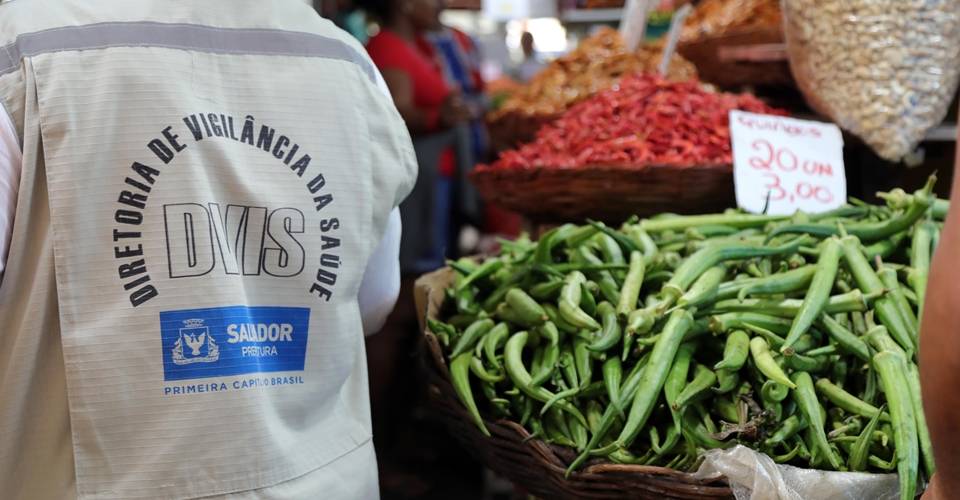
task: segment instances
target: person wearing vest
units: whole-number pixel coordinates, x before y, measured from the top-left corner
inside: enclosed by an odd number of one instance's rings
[[[365,48],[299,0],[14,0],[0,5],[0,485],[0,497],[12,500],[147,498],[324,499],[378,499],[377,466],[372,441],[363,333],[377,332],[395,302],[399,281],[399,205],[415,184],[418,169],[409,134]]]

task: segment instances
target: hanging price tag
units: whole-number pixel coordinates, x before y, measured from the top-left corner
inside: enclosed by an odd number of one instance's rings
[[[789,215],[799,210],[810,213],[825,212],[842,206],[847,200],[845,168],[843,158],[843,137],[837,125],[768,115],[730,111],[730,127],[734,161],[734,178],[738,205],[749,212],[762,213],[766,207],[766,213],[773,215]]]

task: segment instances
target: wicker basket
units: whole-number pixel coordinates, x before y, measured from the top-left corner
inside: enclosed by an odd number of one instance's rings
[[[578,221],[589,218],[615,223],[621,222],[634,215],[648,216],[666,212],[688,214],[717,212],[734,205],[735,200],[731,165],[685,167],[652,165],[643,167],[619,166],[595,166],[576,168],[480,169],[471,173],[471,179],[487,201],[522,214],[539,223]]]
[[[458,399],[451,383],[440,345],[436,337],[423,327],[419,361],[426,380],[431,409],[463,447],[489,468],[506,477],[529,492],[542,498],[587,498],[725,499],[734,498],[731,491],[721,480],[709,481],[697,479],[689,474],[659,467],[613,464],[596,461],[565,478],[565,468],[576,456],[572,449],[549,445],[538,439],[530,439],[529,433],[516,423],[503,420],[485,422],[492,437],[486,437],[479,431]],[[453,271],[445,269],[422,277],[416,284],[417,309],[435,318],[443,302],[444,291],[453,281]]]
[[[786,52],[783,29],[777,27],[745,28],[687,43],[683,43],[677,48],[680,54],[695,64],[702,80],[723,87],[738,87],[747,85],[788,86],[795,86]]]
[[[497,152],[513,149],[523,144],[531,142],[535,139],[537,133],[542,127],[558,118],[560,114],[554,115],[511,113],[505,113],[487,122],[487,127],[490,137],[492,149]]]

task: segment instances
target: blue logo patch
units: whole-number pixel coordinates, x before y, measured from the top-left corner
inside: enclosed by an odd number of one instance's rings
[[[260,307],[230,307],[160,312],[163,353],[164,381],[171,381],[261,373],[304,370],[310,313],[310,308]]]

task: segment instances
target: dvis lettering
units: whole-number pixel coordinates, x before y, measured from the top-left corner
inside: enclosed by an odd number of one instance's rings
[[[291,277],[299,275],[305,267],[305,250],[295,235],[305,233],[305,218],[302,212],[294,208],[282,208],[270,211],[267,207],[228,205],[224,211],[218,203],[210,203],[206,206],[195,203],[164,205],[164,216],[170,279],[187,278],[206,275],[218,269],[218,261],[224,274],[231,275],[257,276],[263,273],[275,277]]]

